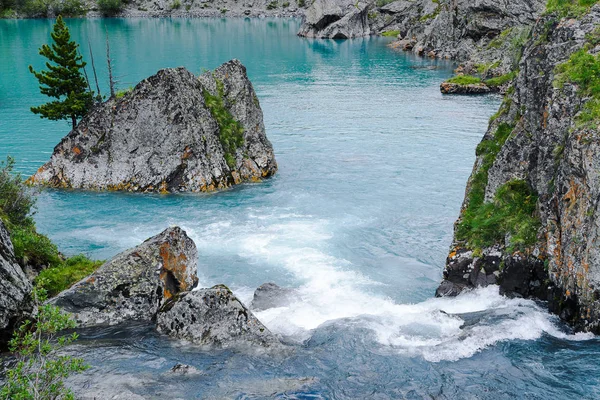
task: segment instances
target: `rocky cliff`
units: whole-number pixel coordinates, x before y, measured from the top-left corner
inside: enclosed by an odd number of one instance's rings
[[[272,147],[266,136],[261,108],[244,66],[238,60],[233,60],[212,71],[197,77],[184,68],[164,69],[141,82],[130,92],[109,100],[93,109],[56,147],[50,161],[41,167],[29,180],[31,184],[65,188],[151,192],[191,192],[210,191],[249,181],[257,181],[275,174],[277,167]]]
[[[12,335],[13,330],[25,319],[32,308],[31,295],[32,285],[15,259],[13,246],[8,232],[0,219],[0,349],[4,348],[10,339]]]
[[[298,34],[299,36],[316,38],[344,39],[357,37],[368,36],[371,32],[368,22],[368,13],[373,4],[367,1],[337,0],[315,0],[305,11],[303,23]]]
[[[488,130],[477,149],[477,159],[468,184],[460,216],[455,226],[455,237],[437,295],[455,295],[464,289],[498,283],[505,294],[539,298],[548,301],[550,309],[580,329],[600,333],[600,214],[597,209],[600,196],[600,138],[599,134],[600,108],[600,5],[596,5],[578,18],[560,18],[555,14],[547,14],[536,23],[525,47],[514,86],[508,93],[498,113],[492,117]]]

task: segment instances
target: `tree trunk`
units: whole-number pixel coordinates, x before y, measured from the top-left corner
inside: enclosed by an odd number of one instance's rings
[[[76,127],[77,123],[77,119],[75,115],[72,115],[71,117],[72,121],[72,125],[73,131]]]

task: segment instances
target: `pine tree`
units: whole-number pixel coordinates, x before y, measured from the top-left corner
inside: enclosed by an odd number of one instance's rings
[[[93,93],[88,91],[88,85],[80,70],[86,65],[78,51],[78,44],[71,40],[69,31],[61,16],[58,16],[51,35],[54,42],[51,46],[45,44],[39,49],[39,53],[50,61],[45,63],[48,70],[37,72],[29,65],[29,69],[39,81],[41,94],[58,99],[36,107],[32,107],[31,111],[36,114],[40,114],[41,118],[47,118],[51,120],[72,120],[73,130],[76,126],[77,119],[84,116],[92,105]]]

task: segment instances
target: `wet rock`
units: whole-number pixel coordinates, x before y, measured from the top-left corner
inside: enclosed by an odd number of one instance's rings
[[[15,258],[14,249],[7,230],[3,222],[0,219],[0,331],[0,349],[6,346],[12,335],[13,331],[19,324],[32,311],[31,294],[32,286],[30,282]]]
[[[157,316],[157,327],[158,331],[175,338],[187,340],[197,344],[221,348],[244,345],[268,347],[279,343],[278,339],[240,302],[226,286],[218,285],[211,288],[182,293],[176,296],[163,306]]]
[[[484,83],[468,84],[465,85],[461,84],[447,82],[443,82],[440,86],[440,91],[444,94],[486,94],[491,92],[491,89],[486,85]]]
[[[173,374],[180,375],[198,375],[202,372],[193,366],[185,364],[182,364],[178,363],[171,368],[169,372]]]
[[[600,144],[598,140],[598,121],[585,124],[578,119],[590,99],[581,96],[581,91],[572,84],[556,85],[560,65],[568,61],[573,53],[582,49],[593,53],[598,51],[598,46],[591,43],[600,23],[600,5],[595,5],[588,13],[578,19],[570,18],[559,20],[553,15],[544,16],[534,27],[530,39],[524,49],[513,91],[508,94],[497,117],[491,122],[483,140],[492,140],[500,125],[511,130],[488,169],[484,197],[485,202],[492,202],[500,187],[513,180],[523,181],[536,198],[536,207],[533,216],[538,223],[528,228],[534,240],[526,246],[511,246],[510,234],[492,247],[499,253],[500,265],[494,275],[502,293],[513,296],[533,297],[547,301],[550,310],[579,329],[600,333],[600,250],[597,244],[600,237],[600,214],[597,207],[600,194]],[[488,263],[481,260],[491,249],[469,249],[469,244],[461,241],[456,236],[444,272],[444,280],[437,294],[456,293],[448,288],[472,288],[481,284],[481,267],[485,272],[486,282],[493,268],[486,268]],[[466,196],[460,219],[464,215],[475,176],[481,171],[484,154],[479,154],[467,186]]]
[[[265,283],[256,289],[251,303],[250,308],[257,311],[265,310],[270,308],[288,306],[293,298],[296,293],[294,289],[280,287],[274,283]]]
[[[277,167],[272,147],[266,136],[261,108],[244,66],[238,60],[232,60],[198,78],[184,68],[164,69],[139,83],[132,91],[119,98],[113,98],[92,110],[56,147],[50,161],[44,165],[29,179],[29,183],[60,188],[74,188],[94,190],[115,190],[149,192],[189,192],[212,191],[248,181],[257,181],[275,174]],[[239,123],[244,130],[238,138],[230,127]],[[226,125],[230,128],[225,131],[221,128]]]
[[[367,19],[371,3],[366,1],[338,0],[315,0],[306,10],[301,28],[298,34],[299,36],[315,38],[343,39],[366,36],[370,35],[370,28]]]
[[[169,299],[181,292],[190,290],[196,286],[198,280],[196,275],[198,254],[194,243],[183,230],[177,227],[172,227],[153,237],[136,247],[119,254],[104,264],[94,273],[52,299],[51,303],[60,307],[74,316],[80,326],[111,325],[133,320],[142,321],[150,321],[154,319],[159,308]]]

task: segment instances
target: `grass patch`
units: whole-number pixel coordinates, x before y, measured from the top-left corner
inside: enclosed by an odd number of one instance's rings
[[[546,14],[552,13],[556,13],[560,17],[572,17],[577,18],[582,16],[588,12],[592,6],[596,4],[600,0],[548,0],[546,7]]]
[[[115,94],[115,98],[120,99],[122,98],[129,93],[133,91],[133,87],[128,87],[130,88],[117,90]]]
[[[556,67],[557,76],[554,83],[556,87],[562,88],[567,82],[578,86],[578,95],[590,98],[584,105],[582,110],[576,118],[576,122],[581,125],[600,120],[600,55],[593,55],[587,52],[587,47],[572,54],[568,61]]]
[[[438,16],[441,11],[441,7],[438,2],[438,5],[434,11],[434,12],[430,14],[426,14],[420,17],[419,20],[420,22],[424,22],[434,18]]]
[[[217,88],[217,94],[213,95],[205,89],[203,92],[205,102],[215,120],[216,120],[219,127],[219,139],[223,148],[224,153],[224,157],[230,169],[234,169],[236,165],[236,159],[235,155],[237,151],[244,143],[244,128],[239,122],[235,120],[224,104],[224,87],[222,81],[215,79]]]
[[[472,177],[470,190],[468,196],[468,205],[462,215],[456,230],[457,239],[463,241],[474,250],[500,243],[505,239],[506,235],[510,235],[509,250],[523,249],[534,244],[536,240],[536,235],[541,223],[535,213],[537,197],[527,183],[522,180],[512,180],[499,187],[492,202],[485,202],[485,191],[488,181],[488,172],[502,147],[512,132],[513,126],[502,122],[498,127],[492,139],[482,141],[478,146],[476,152],[478,156],[482,158],[482,164]]]
[[[517,77],[518,71],[511,71],[513,72],[496,77],[488,79],[484,81],[485,84],[491,87],[498,87],[503,85],[511,81]]]
[[[67,259],[55,267],[51,267],[41,271],[37,279],[41,287],[47,290],[48,294],[52,297],[58,294],[97,270],[103,263],[102,261],[93,261],[83,255],[77,255]]]
[[[452,83],[461,85],[465,85],[476,84],[481,83],[481,78],[470,75],[458,75],[451,78],[446,81],[448,83]]]
[[[377,0],[376,2],[376,6],[378,7],[382,7],[395,1],[397,0]]]
[[[397,37],[400,33],[400,31],[398,30],[389,30],[391,31],[386,31],[381,33],[381,36],[388,37]]]
[[[174,0],[170,5],[170,9],[173,10],[177,10],[181,8],[181,1],[179,0]]]
[[[278,8],[278,1],[274,0],[275,1],[271,1],[266,7],[267,10],[272,10]]]

